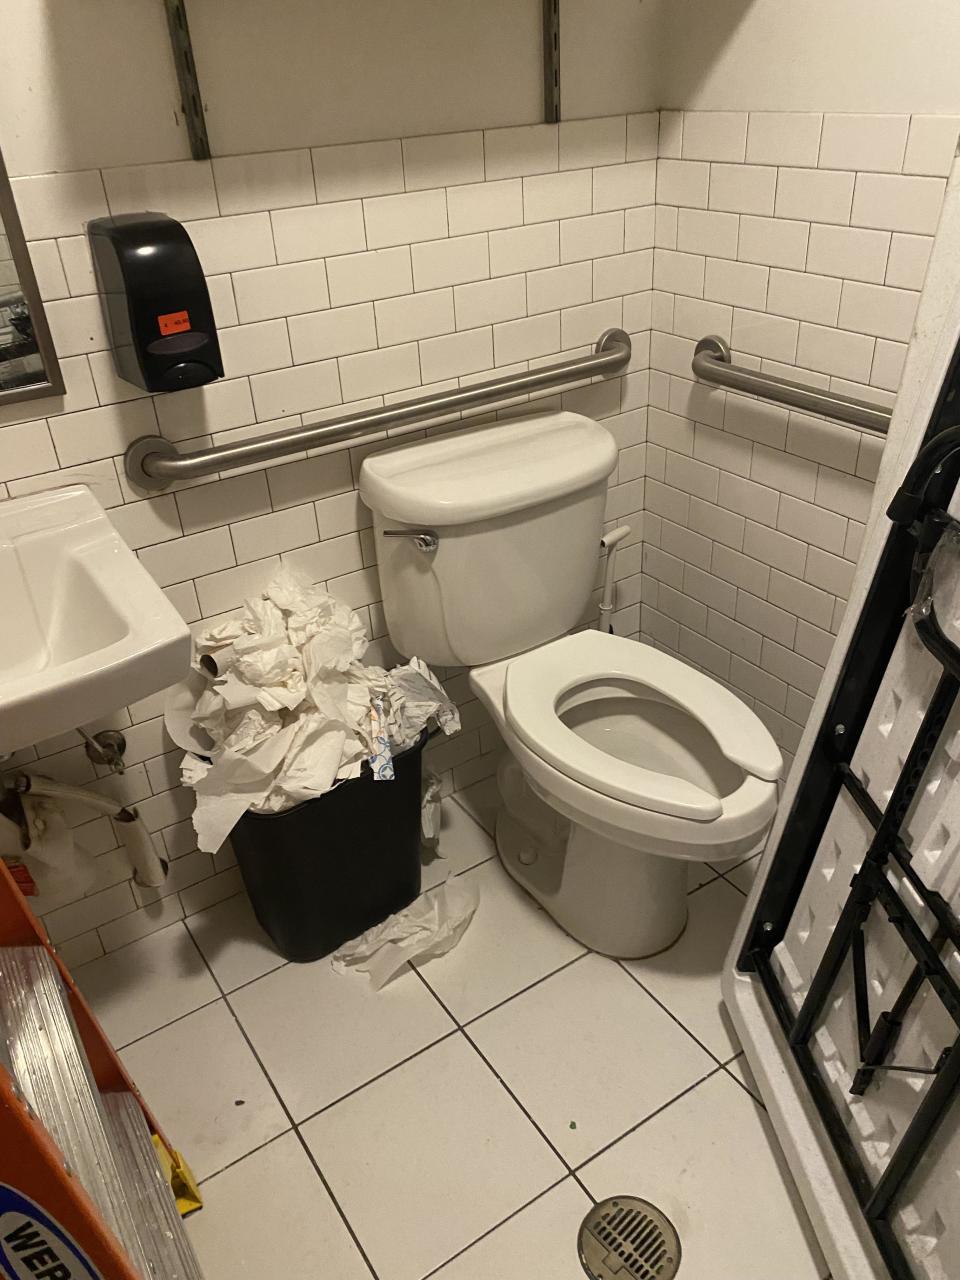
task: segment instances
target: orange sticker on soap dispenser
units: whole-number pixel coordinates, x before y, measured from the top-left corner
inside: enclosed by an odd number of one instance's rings
[[[183,310],[177,312],[169,313],[158,316],[158,323],[161,334],[165,336],[182,332],[189,331],[191,327],[188,311]]]

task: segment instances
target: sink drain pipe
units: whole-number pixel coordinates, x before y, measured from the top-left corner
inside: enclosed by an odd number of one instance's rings
[[[144,887],[161,887],[167,879],[168,862],[158,855],[151,836],[134,808],[123,806],[113,799],[83,788],[66,785],[46,778],[20,773],[12,781],[17,792],[55,800],[73,802],[110,817],[117,823],[136,883]]]

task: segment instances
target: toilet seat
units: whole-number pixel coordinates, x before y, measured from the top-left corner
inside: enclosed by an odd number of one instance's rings
[[[637,641],[596,631],[586,631],[558,639],[508,662],[504,687],[504,713],[509,726],[529,750],[568,777],[618,801],[656,812],[708,823],[724,812],[723,800],[684,779],[624,761],[585,741],[559,718],[557,707],[563,695],[586,683],[608,678],[639,684],[658,693],[700,722],[713,738],[724,756],[750,776],[774,783],[782,767],[780,753],[766,727],[746,705],[718,683],[676,659]]]

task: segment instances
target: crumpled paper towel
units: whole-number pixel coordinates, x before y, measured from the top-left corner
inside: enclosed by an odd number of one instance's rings
[[[407,907],[339,948],[331,958],[332,968],[342,974],[354,969],[367,974],[374,989],[379,990],[411,960],[425,960],[446,954],[456,946],[471,922],[479,903],[477,883],[458,877],[446,881],[433,891],[423,895]]]
[[[423,843],[434,846],[438,843],[441,826],[441,804],[442,800],[441,787],[441,779],[431,771],[424,769],[422,783],[421,816],[421,839]]]
[[[75,831],[68,826],[61,806],[53,799],[24,794],[21,801],[29,837],[27,849],[17,849],[17,856],[25,863],[40,895],[49,895],[48,902],[55,893],[61,901],[68,902],[84,896],[94,884],[97,872],[95,859],[74,839]]]
[[[375,780],[392,777],[392,754],[413,745],[432,718],[447,735],[459,730],[459,713],[427,666],[417,658],[391,671],[361,662],[369,644],[360,619],[343,603],[284,568],[259,596],[246,600],[241,615],[208,627],[196,638],[199,666],[167,695],[165,719],[173,740],[189,749],[182,766],[182,782],[196,791],[194,823],[200,850],[216,852],[245,811],[277,812],[324,793],[340,781],[359,776],[365,761],[370,762]]]

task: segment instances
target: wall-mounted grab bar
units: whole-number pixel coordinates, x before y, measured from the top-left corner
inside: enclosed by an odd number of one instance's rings
[[[869,432],[885,436],[891,417],[890,411],[861,400],[803,385],[780,377],[758,372],[731,364],[730,346],[719,336],[707,336],[697,343],[692,363],[693,373],[705,381],[736,390],[750,393],[774,402],[820,414]]]
[[[324,423],[183,453],[171,442],[160,436],[141,437],[129,446],[125,455],[126,473],[131,482],[142,489],[161,490],[178,480],[193,479],[241,466],[252,465],[320,446],[343,443],[388,429],[420,422],[596,376],[619,372],[628,363],[632,352],[630,336],[620,329],[609,329],[600,336],[593,354],[572,358],[547,366],[328,420]]]

